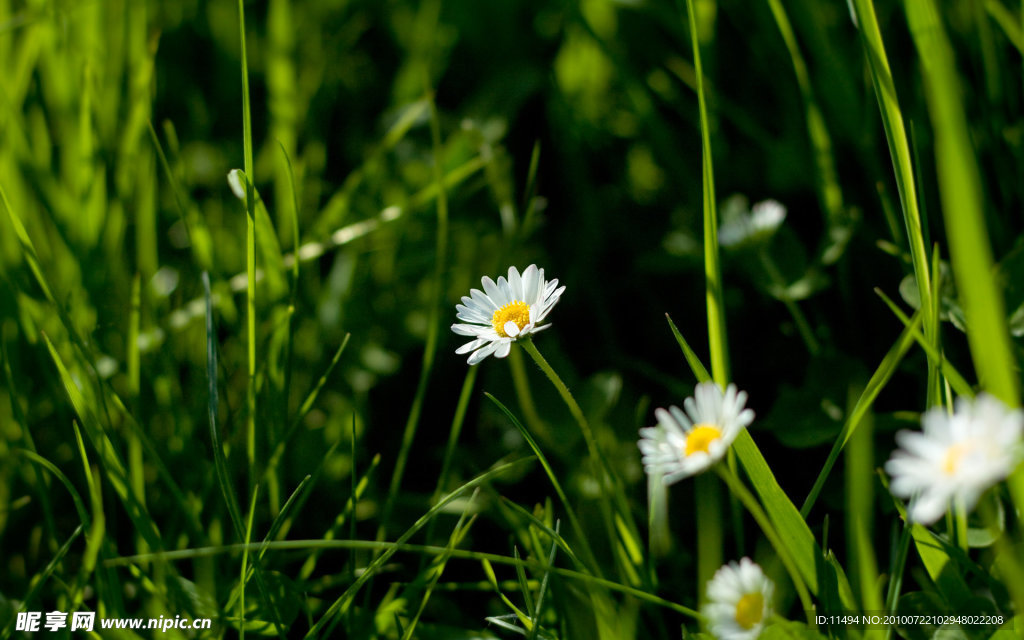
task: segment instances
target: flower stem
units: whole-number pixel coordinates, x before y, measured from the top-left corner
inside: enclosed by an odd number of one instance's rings
[[[538,438],[546,443],[551,444],[551,435],[537,411],[530,389],[525,366],[521,353],[514,349],[510,353],[508,359],[512,376],[513,383],[525,421],[531,430]]]
[[[787,548],[783,543],[771,522],[759,503],[736,475],[725,465],[715,465],[715,470],[731,492],[740,500],[762,530],[779,557],[787,571],[793,583],[804,610],[807,614],[809,623],[813,625],[813,607],[808,590]]]
[[[955,498],[953,504],[953,519],[956,528],[955,537],[956,543],[965,553],[969,553],[968,532],[968,513],[963,500],[959,498]]]
[[[783,291],[781,300],[793,318],[799,333],[811,355],[817,355],[820,350],[820,346],[806,318],[796,302]],[[759,253],[761,262],[773,283],[781,289],[785,286],[785,280],[775,263],[766,250],[762,249]]]
[[[605,462],[599,451],[592,431],[581,408],[565,384],[538,350],[531,339],[518,341],[548,377],[566,404],[580,428],[589,451],[591,457],[605,468]]]

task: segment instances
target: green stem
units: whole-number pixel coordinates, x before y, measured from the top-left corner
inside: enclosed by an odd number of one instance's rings
[[[592,431],[581,408],[565,384],[537,349],[531,338],[518,341],[548,377],[566,404],[580,428],[592,459],[605,467],[604,460],[600,453]]]
[[[530,390],[526,371],[521,354],[513,348],[508,357],[513,383],[524,418],[531,431],[546,443],[551,444],[551,437],[546,425],[538,413]]]
[[[956,543],[965,554],[969,553],[968,532],[968,513],[963,500],[956,498],[953,505],[954,515],[954,521],[956,529],[955,536]]]
[[[806,318],[796,302],[783,293],[779,298],[786,307],[792,317],[801,336],[811,355],[817,355],[821,348]],[[785,280],[775,263],[766,250],[762,249],[758,253],[763,266],[766,272],[774,285],[781,288],[785,287]]]
[[[719,464],[715,466],[715,470],[729,489],[743,504],[762,530],[782,562],[788,573],[804,609],[807,614],[809,623],[813,624],[813,607],[808,590],[787,548],[780,538],[763,509],[754,497],[735,474],[730,471],[727,466]]]

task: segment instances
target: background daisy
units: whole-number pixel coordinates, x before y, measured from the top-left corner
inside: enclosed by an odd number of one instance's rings
[[[709,629],[720,640],[753,640],[759,636],[770,613],[773,584],[765,575],[760,566],[746,557],[737,562],[732,562],[721,567],[708,584],[707,591],[708,602],[703,609]]]
[[[685,412],[676,406],[655,409],[658,425],[641,429],[638,445],[643,456],[642,460],[647,473],[661,475],[667,485],[684,478],[702,472],[722,457],[741,429],[753,422],[754,412],[745,407],[747,394],[730,383],[724,394],[714,382],[704,382],[696,387],[694,395],[684,401]]]
[[[922,416],[922,432],[900,431],[895,438],[901,447],[886,464],[885,469],[892,476],[891,491],[897,496],[910,499],[909,516],[913,521],[926,524],[934,523],[947,511],[952,501],[959,501],[970,511],[984,491],[1010,474],[1019,462],[1024,415],[1020,410],[1009,410],[1000,400],[983,393],[974,400],[964,397],[957,399],[954,413],[950,415],[942,408],[933,408]]]

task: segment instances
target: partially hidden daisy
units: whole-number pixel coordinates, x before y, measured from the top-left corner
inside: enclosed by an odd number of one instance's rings
[[[749,211],[745,211],[745,199],[734,202],[730,201],[728,208],[733,210],[730,216],[723,212],[724,222],[719,230],[718,238],[721,245],[728,248],[757,243],[767,239],[775,232],[785,219],[787,214],[786,207],[774,200],[765,200],[754,205]]]
[[[760,566],[746,557],[737,562],[731,562],[718,570],[707,586],[707,602],[702,609],[710,630],[718,640],[753,640],[757,638],[771,612],[771,600],[773,592],[773,584],[765,575]]]
[[[952,416],[941,408],[933,408],[922,415],[922,432],[901,431],[895,436],[900,447],[884,467],[892,479],[890,489],[894,495],[910,499],[908,515],[913,522],[931,524],[940,518],[954,501],[971,510],[985,490],[1009,476],[1021,459],[1022,437],[1024,433],[1024,414],[1019,410],[1010,410],[1001,401],[987,394],[981,394],[975,399],[957,398]]]
[[[754,411],[745,407],[747,394],[730,383],[724,394],[718,385],[712,382],[704,382],[696,387],[694,395],[684,401],[685,412],[676,406],[655,409],[658,425],[640,429],[641,438],[638,443],[646,473],[660,475],[666,485],[706,470],[723,456],[739,432],[753,421]]]
[[[566,287],[558,287],[558,279],[546,280],[543,270],[531,265],[521,273],[514,267],[509,268],[507,278],[501,275],[496,282],[486,276],[482,278],[483,291],[472,289],[469,296],[462,296],[462,304],[456,305],[457,317],[465,323],[452,324],[453,333],[474,338],[455,351],[460,354],[472,352],[468,359],[469,365],[475,365],[490,355],[500,358],[507,356],[513,342],[548,328],[551,324],[541,324],[558,301]]]

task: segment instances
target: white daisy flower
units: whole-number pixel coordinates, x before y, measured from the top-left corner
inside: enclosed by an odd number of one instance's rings
[[[707,591],[708,602],[703,608],[703,613],[707,619],[709,630],[720,640],[754,640],[762,631],[765,621],[771,613],[772,583],[757,564],[745,557],[739,561],[722,566],[708,584]]]
[[[485,276],[482,280],[483,291],[472,289],[469,296],[462,296],[462,304],[456,305],[457,318],[466,322],[452,325],[451,330],[457,334],[475,338],[456,350],[457,354],[471,353],[468,359],[469,365],[475,365],[490,355],[500,358],[507,356],[513,342],[548,328],[550,324],[540,325],[559,300],[565,286],[558,287],[558,279],[545,280],[544,271],[531,264],[521,273],[514,267],[509,268],[508,277],[500,276],[496,282]]]
[[[646,473],[661,475],[665,484],[671,484],[681,479],[704,471],[723,456],[739,432],[753,421],[754,411],[745,407],[747,394],[730,383],[724,394],[714,382],[704,382],[696,387],[694,396],[684,400],[685,412],[674,405],[668,409],[658,408],[655,412],[659,425],[640,429],[641,438],[638,443]]]
[[[719,231],[718,239],[720,244],[725,247],[731,248],[750,243],[758,242],[771,236],[784,221],[787,213],[786,207],[774,200],[765,200],[754,205],[749,212],[737,210],[730,216],[724,216],[725,220]],[[735,209],[736,205],[730,205]]]
[[[892,478],[890,489],[894,495],[910,499],[908,514],[912,522],[932,524],[947,511],[952,501],[960,503],[968,510],[972,509],[985,490],[1009,476],[1021,459],[1022,435],[1024,431],[1024,414],[1019,410],[1010,410],[999,400],[987,394],[980,394],[976,399],[958,398],[952,416],[941,408],[933,408],[922,416],[922,432],[901,431],[895,436],[901,448],[895,452],[884,468]]]

